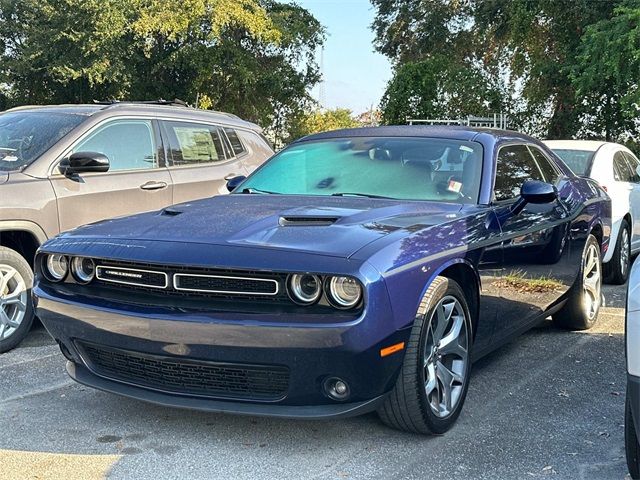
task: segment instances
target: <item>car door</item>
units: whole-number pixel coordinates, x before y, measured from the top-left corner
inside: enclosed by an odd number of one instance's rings
[[[98,152],[107,156],[110,163],[109,171],[104,173],[87,173],[70,177],[63,175],[55,168],[50,177],[57,199],[60,228],[63,231],[85,224],[113,217],[160,209],[171,204],[172,198],[171,177],[164,165],[163,154],[158,147],[157,140],[158,136],[150,119],[131,118],[109,120],[96,126],[77,141],[62,158],[76,152]]]
[[[173,182],[173,203],[179,203],[228,193],[226,186],[227,180],[231,177],[248,174],[241,162],[242,155],[237,155],[234,150],[240,151],[240,147],[236,142],[234,147],[222,126],[210,124],[172,120],[161,121],[162,127],[162,134],[168,147],[167,154],[170,174]]]
[[[561,200],[541,205],[527,204],[521,212],[514,213],[513,208],[520,197],[521,186],[527,180],[539,180],[559,186],[562,174],[537,146],[522,144],[512,144],[500,147],[497,159],[494,193],[494,207],[501,226],[503,238],[503,273],[499,284],[502,303],[496,332],[496,336],[508,336],[519,329],[526,327],[569,290],[576,277],[578,268],[572,265],[570,254],[570,231],[569,215]]]
[[[630,175],[628,184],[630,196],[630,212],[633,220],[632,245],[632,250],[634,253],[640,249],[640,160],[629,152],[623,152],[629,166]]]

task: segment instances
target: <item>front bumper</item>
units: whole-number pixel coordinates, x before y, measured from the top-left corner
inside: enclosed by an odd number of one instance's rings
[[[207,315],[176,311],[170,314],[159,309],[117,305],[87,304],[87,299],[61,298],[45,287],[36,286],[37,312],[48,331],[61,345],[69,361],[67,368],[69,375],[79,382],[98,389],[163,405],[211,411],[255,415],[313,419],[352,416],[376,409],[394,385],[403,360],[403,351],[381,358],[380,349],[408,340],[411,327],[396,331],[393,326],[391,310],[386,302],[378,302],[374,311],[366,311],[355,321],[344,324],[314,324],[304,323],[286,325],[263,322],[260,316]],[[213,395],[195,395],[174,390],[170,391],[105,373],[85,358],[82,343],[86,343],[169,359],[173,362],[221,362],[234,365],[257,365],[287,367],[289,375],[286,393],[277,399],[262,399]],[[332,399],[323,390],[323,380],[336,376],[348,383],[351,395],[343,403]]]

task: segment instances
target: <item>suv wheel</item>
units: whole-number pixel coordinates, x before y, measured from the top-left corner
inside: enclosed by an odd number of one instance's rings
[[[0,246],[0,353],[6,352],[16,347],[27,335],[33,322],[34,314],[31,296],[31,292],[33,281],[33,274],[29,265],[21,255],[10,249]]]
[[[631,250],[631,242],[630,227],[626,220],[622,220],[615,247],[614,253],[611,259],[605,266],[605,280],[609,283],[615,285],[621,285],[627,282],[630,268]]]
[[[443,434],[454,425],[462,409],[468,389],[471,367],[472,325],[470,311],[463,291],[455,281],[442,277],[437,277],[427,291],[420,305],[409,339],[402,367],[396,385],[378,411],[381,420],[392,428],[423,434]]]

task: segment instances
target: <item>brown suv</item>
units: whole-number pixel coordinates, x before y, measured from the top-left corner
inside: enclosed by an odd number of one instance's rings
[[[33,276],[31,266],[35,251],[43,241],[61,232],[88,223],[112,217],[159,209],[175,203],[226,193],[226,181],[232,177],[247,175],[273,154],[259,127],[230,114],[197,110],[170,102],[145,103],[120,103],[32,107],[21,107],[0,114],[0,353],[16,346],[28,333],[34,317],[30,292]]]

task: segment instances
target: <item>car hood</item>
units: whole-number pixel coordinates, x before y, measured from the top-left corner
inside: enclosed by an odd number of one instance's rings
[[[173,206],[160,211],[109,220],[86,226],[71,232],[67,236],[87,238],[116,239],[123,241],[155,241],[237,246],[298,251],[340,257],[349,257],[368,244],[399,230],[411,231],[447,221],[461,209],[461,205],[436,202],[415,202],[348,197],[322,197],[271,195],[247,195],[237,194],[217,197]]]

